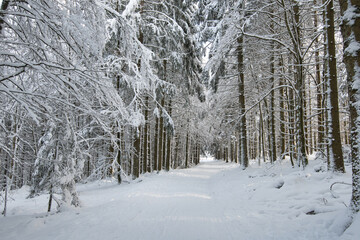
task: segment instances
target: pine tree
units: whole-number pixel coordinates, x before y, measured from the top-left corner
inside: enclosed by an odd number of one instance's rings
[[[347,74],[347,79],[349,87],[349,96],[350,100],[349,104],[350,110],[350,119],[351,135],[350,139],[351,147],[352,169],[352,195],[350,208],[354,212],[359,212],[360,208],[360,158],[359,139],[360,127],[358,119],[360,113],[357,105],[360,98],[360,93],[357,84],[359,83],[360,69],[359,47],[355,48],[354,46],[359,46],[360,42],[360,32],[359,28],[360,24],[360,18],[358,15],[360,11],[360,5],[358,1],[348,1],[340,0],[340,5],[342,17],[341,31],[342,33],[344,44],[344,57],[343,59],[346,66]]]

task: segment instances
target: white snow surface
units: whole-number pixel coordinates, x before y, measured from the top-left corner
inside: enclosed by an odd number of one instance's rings
[[[305,170],[291,168],[289,163],[284,161],[273,166],[264,164],[259,168],[254,161],[248,169],[242,170],[238,164],[217,161],[210,158],[203,158],[198,166],[188,169],[172,170],[168,172],[145,174],[135,181],[118,185],[115,180],[106,180],[77,185],[82,204],[82,208],[70,208],[57,214],[55,209],[50,214],[46,214],[48,195],[43,195],[27,200],[28,188],[23,188],[12,193],[8,208],[8,217],[0,217],[0,235],[2,240],[20,240],[25,239],[50,240],[135,239],[182,239],[220,239],[249,239],[253,240],[282,239],[314,239],[318,240],[345,239],[360,239],[360,217],[355,217],[352,225],[342,235],[342,230],[349,219],[347,208],[351,193],[351,186],[339,184],[334,185],[332,194],[328,188],[334,182],[351,182],[351,171],[345,174],[336,174],[325,172],[315,172],[314,169],[319,170],[320,161],[313,160]]]

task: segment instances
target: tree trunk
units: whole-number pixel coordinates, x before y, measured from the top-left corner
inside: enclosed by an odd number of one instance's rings
[[[186,138],[185,155],[185,168],[188,168],[189,166],[189,130],[187,130]]]
[[[238,37],[237,42],[238,46],[237,47],[237,60],[239,75],[238,74],[238,79],[239,109],[240,120],[239,125],[239,144],[238,151],[239,162],[244,169],[248,167],[248,161],[249,163],[247,152],[247,135],[246,126],[245,107],[245,103],[244,80],[244,67],[243,44],[243,35],[242,35]]]
[[[235,144],[234,149],[234,162],[237,163],[238,163],[238,141],[235,141],[234,146]]]
[[[306,152],[305,126],[304,119],[305,119],[304,108],[305,107],[304,102],[304,71],[302,55],[301,49],[302,45],[301,40],[300,17],[300,10],[299,3],[295,2],[293,6],[294,18],[294,33],[295,37],[294,42],[294,51],[296,54],[295,58],[296,68],[295,66],[296,72],[296,82],[295,87],[297,91],[298,95],[296,99],[297,99],[297,116],[296,120],[297,154],[297,159],[299,166],[301,163],[303,167],[306,167],[308,163]]]
[[[329,90],[329,95],[330,105],[328,111],[330,111],[329,141],[330,149],[330,157],[331,167],[332,171],[341,172],[345,172],[343,157],[341,140],[340,133],[339,112],[338,95],[337,72],[336,55],[335,40],[334,17],[333,0],[330,0],[327,6],[326,12],[327,26],[327,36],[328,42],[327,46],[328,48],[327,55],[329,59],[328,62],[328,74]]]
[[[159,145],[159,126],[160,118],[157,116],[155,116],[156,120],[155,127],[154,140],[153,159],[153,165],[154,163],[153,170],[155,171],[159,171],[158,165],[158,161]]]
[[[359,87],[360,77],[360,48],[351,48],[350,46],[360,46],[360,19],[359,15],[360,9],[360,2],[357,0],[340,0],[341,15],[344,17],[345,13],[348,18],[344,18],[341,27],[341,31],[344,41],[344,55],[343,60],[346,66],[349,96],[350,120],[351,134],[350,138],[351,148],[352,170],[352,197],[350,206],[353,212],[360,212],[360,153],[359,149],[360,129],[360,123],[359,119],[360,115],[360,110],[358,106],[360,97],[360,91]]]
[[[120,155],[122,155],[121,146],[121,135],[120,130],[118,130],[117,135],[117,143],[118,147],[117,158],[117,176],[118,184],[121,184],[122,181],[121,176],[121,163],[122,165],[121,160],[122,156]]]
[[[171,138],[172,138],[170,130],[169,132],[168,130],[166,135],[167,137],[167,145],[166,162],[165,167],[166,171],[168,171],[170,170],[171,154]],[[168,113],[170,117],[172,113],[172,103],[170,98],[169,102],[169,106]]]
[[[158,171],[161,171],[162,169],[164,157],[164,147],[165,143],[164,138],[164,122],[163,111],[165,103],[165,96],[162,96],[161,103],[160,115],[159,132],[159,146],[158,163]]]
[[[234,162],[234,146],[233,141],[231,138],[230,145],[230,158],[231,162]]]
[[[284,95],[284,88],[282,87],[280,87],[279,92],[280,112],[280,153],[282,158],[286,156],[284,156],[286,150],[285,149],[286,145],[285,128],[285,107],[284,100],[285,102]],[[282,56],[280,56],[279,65],[280,69],[282,69],[284,65],[283,62]],[[280,77],[279,85],[281,86],[285,84],[284,78],[282,77]]]
[[[297,80],[296,89],[298,90],[297,105],[297,117],[296,121],[297,121],[296,127],[297,137],[297,147],[298,145],[297,154],[297,159],[299,166],[301,163],[303,167],[307,167],[308,161],[306,154],[306,145],[304,127],[305,129],[304,118],[305,118],[304,113],[304,99],[303,78],[303,72],[302,61],[300,61],[296,64],[301,65],[297,67],[297,75],[298,73]]]
[[[271,91],[270,100],[270,107],[269,111],[270,115],[270,133],[269,131],[270,137],[270,144],[269,148],[271,148],[271,152],[270,159],[271,163],[275,163],[277,156],[276,149],[276,145],[275,126],[275,91]],[[273,89],[275,85],[275,79],[274,74],[275,76],[274,53],[274,47],[272,47],[272,51],[270,59],[270,70],[271,78],[270,76],[271,88]]]
[[[134,134],[134,145],[133,164],[133,179],[135,179],[139,177],[140,171],[140,162],[141,148],[140,150],[141,140],[140,135],[141,135],[139,126],[133,130],[136,131],[132,134]]]
[[[145,107],[144,113],[145,121],[143,141],[143,172],[149,172],[151,171],[150,164],[149,153],[149,149],[148,145],[149,145],[148,141],[149,137],[149,96],[146,96],[145,99],[145,104],[144,109]]]
[[[323,90],[323,99],[322,103],[323,107],[323,111],[324,133],[324,145],[323,149],[325,150],[325,154],[326,156],[328,169],[331,169],[330,162],[330,156],[329,137],[329,118],[330,120],[329,113],[330,113],[328,109],[329,103],[330,101],[328,91],[329,88],[328,83],[329,69],[328,64],[329,64],[328,60],[330,60],[328,58],[324,58],[323,63],[323,82],[322,86]],[[327,51],[328,47],[328,41],[327,34],[325,31],[323,35],[324,39],[323,43],[324,47],[323,53],[325,57],[328,53]],[[326,27],[326,9],[324,9],[323,14],[324,27],[325,25]],[[328,1],[327,0],[323,0],[323,4],[324,4]]]
[[[51,185],[50,187],[49,194],[48,209],[47,211],[50,212],[51,210],[52,205],[53,191],[53,186]]]
[[[324,109],[323,102],[323,82],[321,76],[320,57],[320,53],[318,49],[319,41],[317,37],[315,40],[315,47],[316,47],[314,55],[315,55],[315,80],[316,88],[317,92],[316,93],[317,123],[317,135],[315,147],[316,147],[317,151],[322,152],[324,152],[324,120],[323,107]],[[318,28],[318,13],[316,10],[314,13],[314,28],[316,32]],[[314,5],[316,5],[318,0],[314,0]]]
[[[265,138],[264,123],[262,110],[261,103],[259,105],[259,113],[260,117],[259,121],[260,125],[260,130],[259,128],[260,134],[261,150],[261,156],[263,160],[263,162],[266,162],[265,155]]]
[[[166,161],[167,147],[167,140],[166,142],[168,135],[168,134],[165,128],[165,127],[164,125],[163,132],[163,139],[162,137],[163,144],[162,155],[163,153],[162,160],[162,165],[161,163],[162,168],[160,169],[165,169],[166,165]]]
[[[176,152],[174,152],[173,167],[175,169],[178,167],[179,163],[178,159],[179,151],[180,138],[179,134],[176,134],[175,139],[175,147],[174,151]]]
[[[4,191],[4,207],[2,213],[2,215],[6,216],[7,211],[8,193],[8,180],[7,171],[9,167],[9,158],[7,153],[5,156],[4,166],[4,170],[3,183],[1,187],[1,190]]]
[[[294,105],[295,107],[294,94],[294,90],[292,89],[287,89],[288,101],[288,113],[289,131],[288,129],[289,134],[288,141],[290,160],[291,164],[293,167],[295,166],[294,161],[295,156],[296,158],[295,145],[295,110]]]
[[[321,151],[322,153],[324,150],[324,118],[323,109],[324,107],[322,103],[323,101],[323,82],[321,78],[320,61],[320,55],[319,50],[315,49],[315,69],[316,73],[315,80],[317,92],[316,97],[317,95],[317,112],[318,116],[317,121],[318,121],[317,128],[317,149]],[[318,20],[317,13],[315,10],[314,19],[314,26],[316,30],[318,27]],[[318,38],[316,38],[315,43],[317,47],[318,45]],[[314,4],[316,4],[316,0],[314,0]]]

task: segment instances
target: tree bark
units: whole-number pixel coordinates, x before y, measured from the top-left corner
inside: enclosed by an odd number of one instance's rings
[[[167,148],[166,159],[165,170],[168,171],[170,170],[171,156],[171,139],[172,137],[170,131],[167,131],[167,135],[166,133],[167,139]],[[169,116],[171,116],[172,112],[172,103],[170,98],[169,102],[168,111]]]
[[[159,136],[158,157],[158,171],[161,171],[162,169],[164,157],[164,143],[165,145],[164,136],[164,123],[163,110],[165,103],[165,96],[162,96],[161,103],[160,115],[159,132]]]
[[[314,55],[315,55],[315,78],[316,90],[317,90],[316,94],[317,122],[317,134],[316,145],[315,145],[318,151],[323,152],[324,152],[324,120],[323,107],[324,107],[322,103],[323,101],[323,82],[321,78],[320,56],[320,53],[318,49],[319,41],[317,37],[315,40],[315,47],[316,47]],[[318,25],[318,13],[316,10],[314,13],[314,25],[315,31],[317,31]],[[314,0],[314,5],[316,5],[318,0]]]
[[[280,112],[280,154],[282,158],[284,157],[286,144],[285,129],[285,107],[284,100],[285,102],[284,95],[284,88],[282,87],[280,87],[279,92]],[[279,66],[281,70],[284,66],[282,56],[280,56],[279,62]],[[281,86],[285,84],[284,78],[282,77],[280,77],[279,85]]]
[[[185,155],[185,168],[188,168],[189,166],[189,130],[187,130],[186,138]]]
[[[118,147],[117,160],[118,167],[117,168],[117,176],[118,184],[121,184],[122,180],[121,175],[121,160],[122,156],[120,155],[122,155],[121,146],[121,135],[120,130],[118,130],[117,135],[117,143]]]
[[[140,132],[140,128],[138,127],[134,129],[134,147],[133,164],[133,179],[135,179],[139,177],[140,171],[140,158],[141,152],[140,147],[141,143]]]
[[[341,31],[344,42],[344,55],[343,60],[346,66],[348,86],[349,96],[350,120],[351,134],[350,138],[351,148],[352,170],[352,195],[350,207],[353,212],[360,212],[360,151],[359,147],[360,131],[360,123],[359,119],[360,115],[360,110],[358,106],[360,99],[360,90],[359,86],[360,78],[360,49],[352,48],[351,46],[360,46],[360,19],[359,15],[360,9],[360,4],[359,0],[340,0],[341,15],[343,16],[343,21],[341,25]]]
[[[260,149],[261,154],[260,154],[264,162],[266,161],[265,156],[265,138],[263,116],[261,104],[260,102],[259,107],[259,113],[260,117],[259,121],[260,125],[259,129],[260,133],[260,140],[261,147],[260,145],[261,151]]]
[[[237,47],[237,61],[239,74],[238,77],[238,89],[239,113],[240,117],[239,126],[239,142],[238,152],[239,162],[244,169],[248,167],[248,162],[249,162],[248,158],[247,149],[247,135],[246,126],[245,107],[245,103],[244,80],[244,67],[243,44],[243,35],[242,35],[238,37],[237,42],[238,46]]]
[[[149,157],[148,159],[149,153],[149,146],[148,148],[149,142],[148,144],[149,136],[149,96],[146,96],[145,99],[144,113],[145,121],[144,131],[143,142],[143,152],[144,150],[143,159],[143,172],[149,172],[151,171]]]
[[[295,166],[294,161],[295,156],[296,158],[295,145],[295,110],[294,106],[295,106],[294,94],[294,90],[292,89],[287,89],[288,101],[288,107],[289,113],[288,111],[289,133],[288,141],[290,160],[291,164],[293,167]]]
[[[153,170],[155,171],[159,171],[158,162],[159,144],[159,126],[160,118],[157,116],[155,116],[156,120],[154,134],[154,140],[153,159],[154,167],[153,165]]]
[[[304,71],[302,55],[301,48],[302,45],[301,40],[300,15],[300,7],[298,2],[295,2],[293,6],[294,18],[294,23],[293,28],[294,32],[294,51],[296,54],[295,58],[296,68],[295,66],[296,72],[296,82],[295,87],[297,91],[298,95],[296,99],[297,99],[297,116],[296,123],[297,151],[297,159],[299,166],[301,163],[304,168],[308,165],[308,161],[306,153],[305,125],[304,121],[305,117],[304,110]]]
[[[329,95],[330,105],[328,111],[330,111],[330,125],[329,132],[330,158],[332,171],[341,172],[345,172],[343,157],[342,147],[340,134],[339,111],[338,94],[337,71],[336,57],[335,38],[334,17],[333,0],[330,0],[327,6],[326,11],[326,20],[327,30],[326,28],[328,42],[327,47],[328,65],[328,69]]]
[[[179,151],[180,138],[179,134],[176,134],[175,139],[175,147],[174,152],[175,150],[174,155],[173,164],[173,168],[175,169],[177,168],[179,164],[177,163],[179,163],[178,159]]]
[[[270,100],[270,110],[269,108],[270,114],[270,143],[271,153],[270,158],[271,164],[275,162],[277,157],[276,148],[277,150],[276,144],[275,125],[275,91],[271,91]],[[271,56],[270,59],[270,73],[271,75],[270,80],[271,84],[271,88],[274,88],[275,84],[275,65],[274,60],[275,62],[274,53],[274,47],[272,42]]]

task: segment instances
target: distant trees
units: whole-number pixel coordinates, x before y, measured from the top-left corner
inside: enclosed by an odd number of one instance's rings
[[[202,30],[205,44],[211,45],[210,58],[207,68],[210,74],[209,86],[213,86],[214,96],[220,96],[214,108],[219,112],[223,112],[220,127],[220,137],[226,139],[235,134],[226,129],[235,129],[232,124],[247,120],[241,124],[251,131],[246,131],[246,142],[240,144],[241,136],[236,138],[240,150],[244,147],[251,157],[274,162],[289,155],[292,164],[304,167],[308,164],[308,156],[315,151],[328,157],[329,170],[344,172],[341,144],[347,142],[346,95],[343,79],[338,83],[336,69],[344,67],[336,61],[340,53],[336,48],[336,41],[339,42],[339,37],[333,29],[340,27],[333,16],[338,13],[332,5],[332,0],[324,3],[317,1],[282,0],[277,2],[269,1],[228,1],[221,4],[214,1],[202,1],[203,13],[208,13],[207,27]],[[243,92],[231,92],[236,84],[234,76],[243,76]],[[231,145],[225,147],[224,142],[215,149],[231,149]],[[236,64],[241,62],[244,58],[243,66],[235,68]],[[244,110],[235,112],[234,106]],[[219,158],[225,158],[225,154],[219,154]],[[244,49],[239,48],[241,41]],[[244,98],[246,104],[241,107]]]

